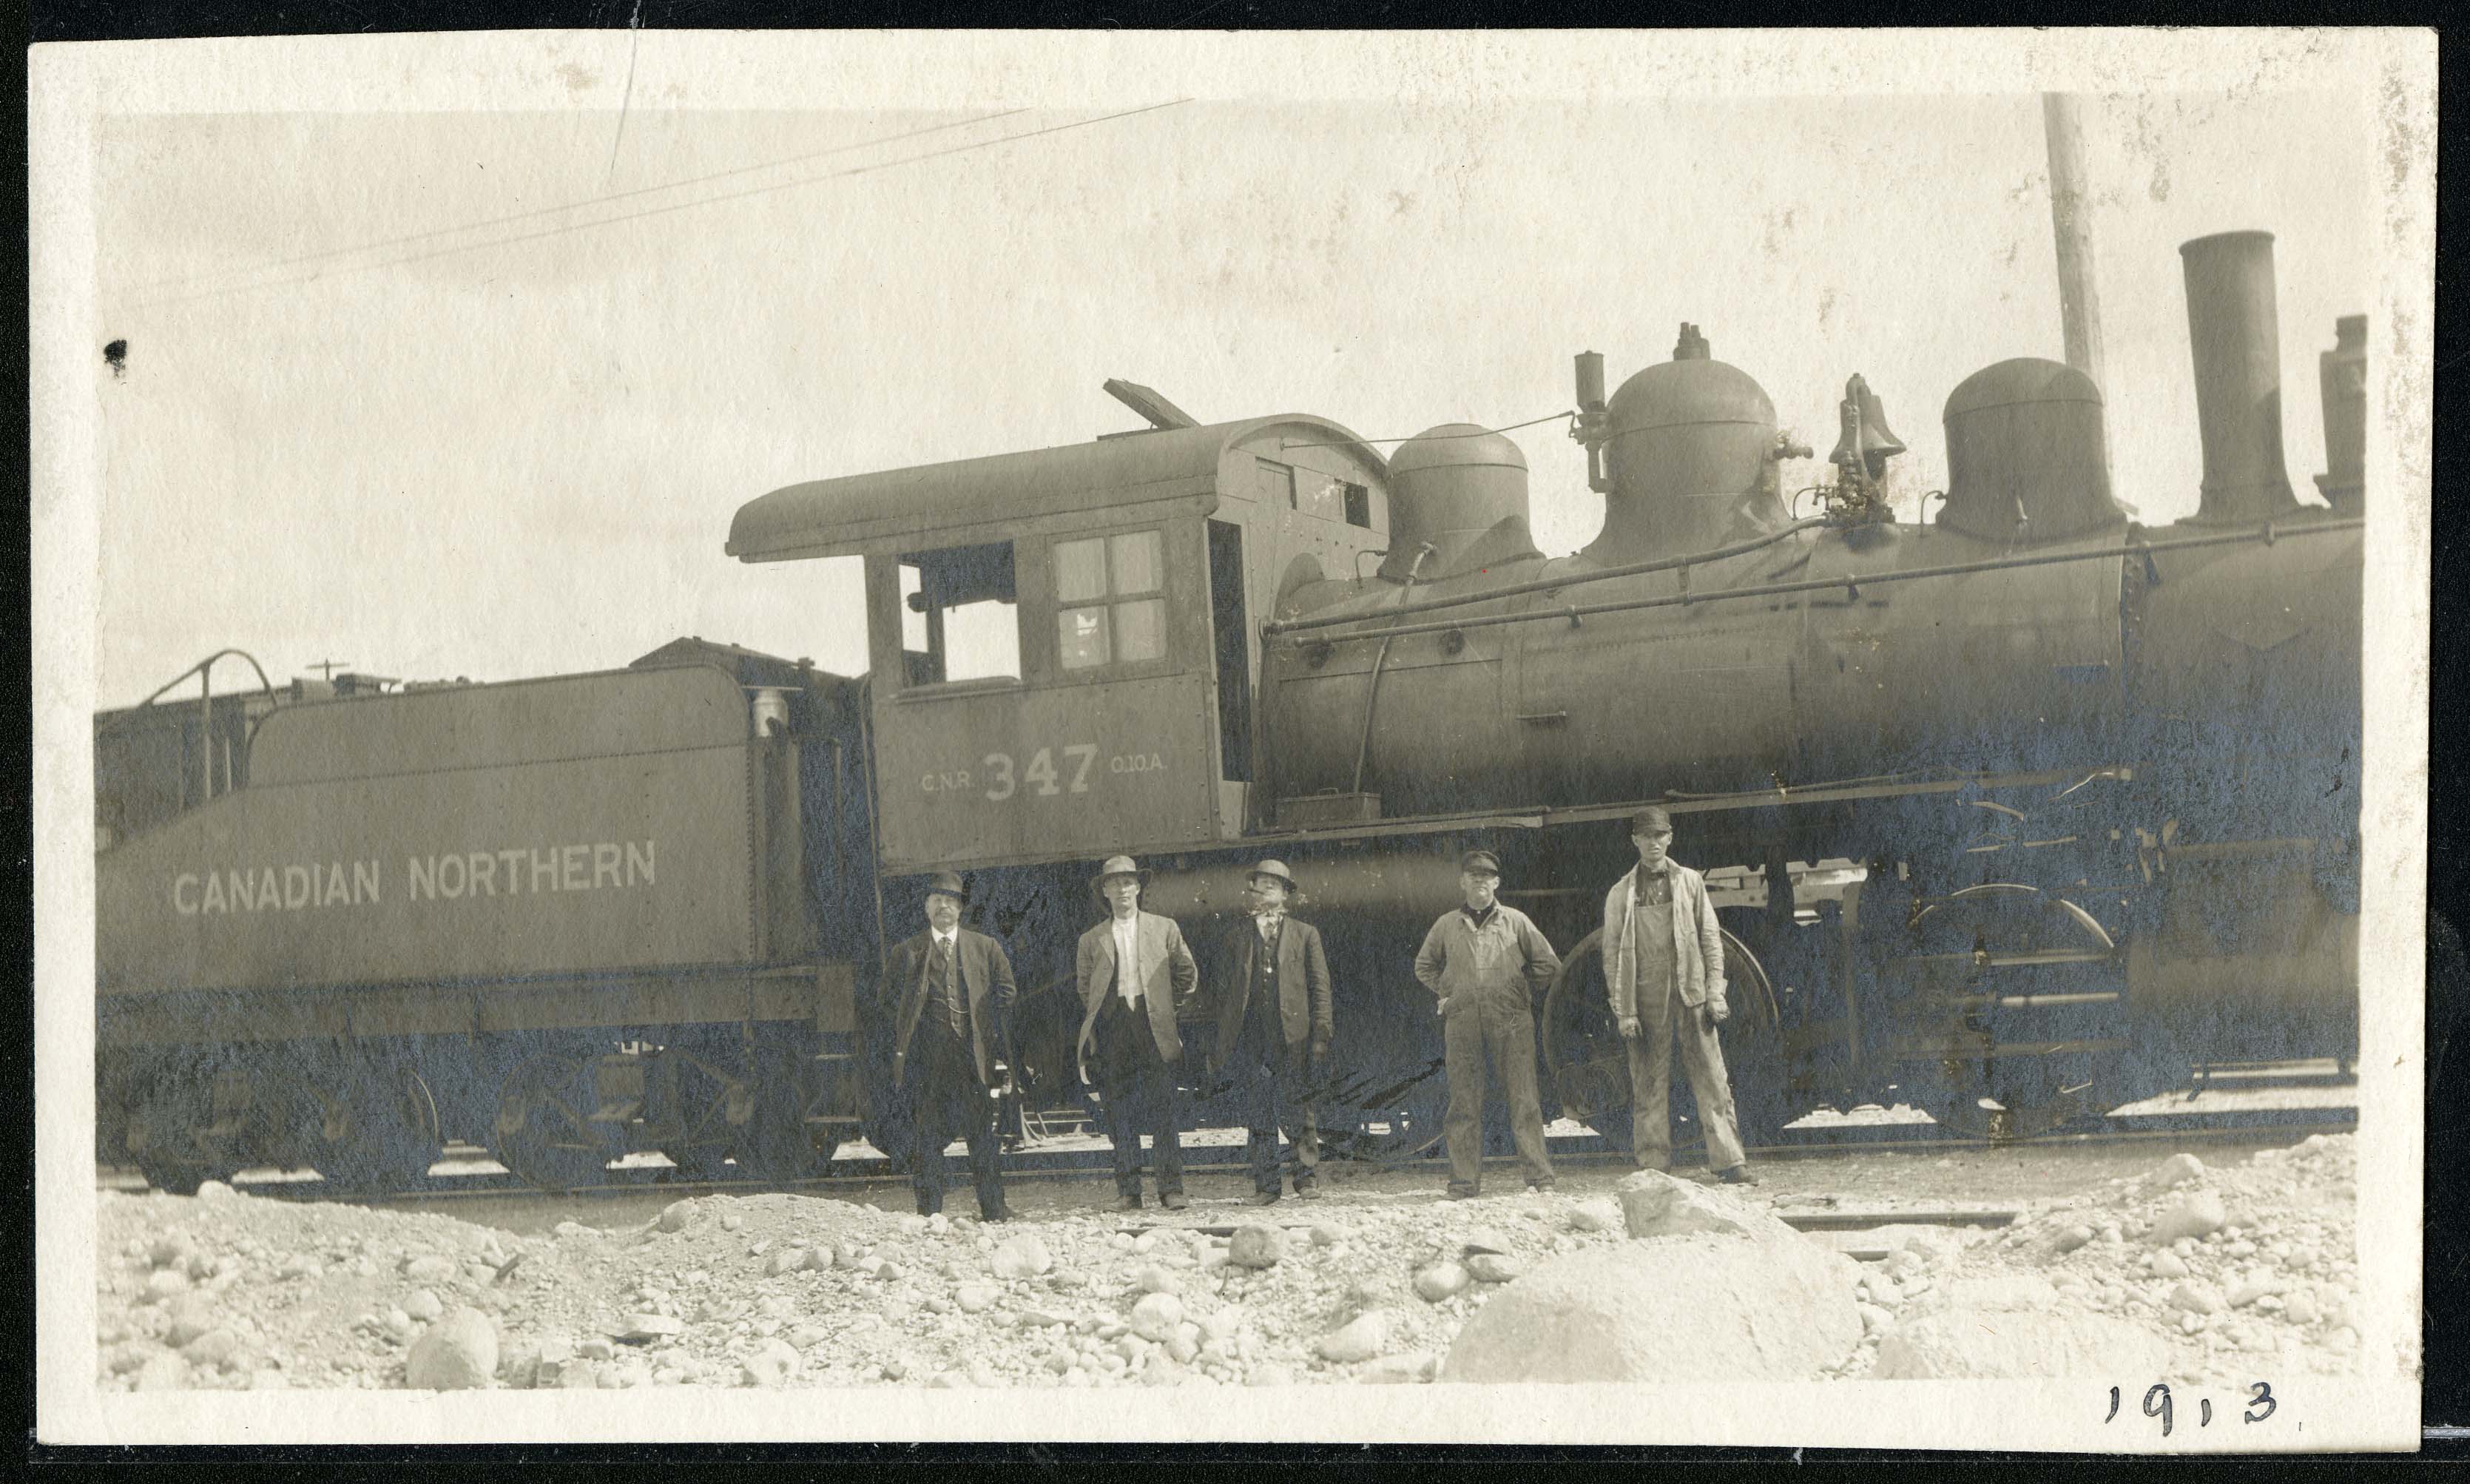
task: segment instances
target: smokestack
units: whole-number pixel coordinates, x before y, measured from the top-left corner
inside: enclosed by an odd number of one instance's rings
[[[2328,472],[2316,477],[2317,486],[2336,512],[2345,515],[2358,513],[2363,498],[2364,471],[2365,374],[2366,317],[2360,313],[2336,319],[2336,348],[2319,355],[2319,378]]]
[[[2275,290],[2270,232],[2237,231],[2198,238],[2181,245],[2202,454],[2202,478],[2198,521],[2212,523],[2259,523],[2287,517],[2297,510],[2283,456]]]

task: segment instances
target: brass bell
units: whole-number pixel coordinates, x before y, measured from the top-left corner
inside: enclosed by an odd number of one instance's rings
[[[1907,451],[1885,422],[1882,404],[1860,375],[1850,378],[1841,408],[1843,433],[1828,461],[1841,467],[1859,457],[1866,475],[1874,480],[1881,476],[1887,460]]]

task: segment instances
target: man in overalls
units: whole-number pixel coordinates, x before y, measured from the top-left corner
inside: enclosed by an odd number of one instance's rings
[[[1606,898],[1602,941],[1609,1009],[1626,1045],[1633,1098],[1633,1153],[1640,1168],[1667,1170],[1672,1156],[1668,1106],[1671,1060],[1677,1049],[1697,1101],[1710,1169],[1727,1183],[1756,1184],[1738,1137],[1735,1108],[1716,1029],[1728,1017],[1721,932],[1700,873],[1668,859],[1673,831],[1667,810],[1650,805],[1633,816],[1630,831],[1640,863],[1613,886]]]
[[[1443,915],[1430,929],[1415,962],[1416,978],[1437,997],[1443,1017],[1449,1099],[1444,1124],[1450,1165],[1447,1196],[1460,1200],[1480,1194],[1485,1057],[1509,1102],[1514,1140],[1529,1187],[1550,1191],[1555,1174],[1547,1155],[1535,1071],[1534,989],[1548,984],[1560,968],[1553,947],[1525,914],[1497,900],[1502,867],[1490,850],[1472,849],[1459,862],[1463,904]]]

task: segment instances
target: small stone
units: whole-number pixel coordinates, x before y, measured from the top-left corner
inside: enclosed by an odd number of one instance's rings
[[[2222,1196],[2216,1191],[2202,1190],[2190,1195],[2176,1204],[2156,1220],[2150,1239],[2157,1245],[2172,1245],[2182,1240],[2204,1238],[2225,1225],[2227,1218]]]
[[[2055,1247],[2058,1252],[2068,1253],[2084,1247],[2093,1240],[2094,1234],[2089,1227],[2079,1224],[2067,1227],[2057,1238]]]
[[[1228,1260],[1232,1265],[1252,1269],[1264,1269],[1276,1265],[1283,1254],[1283,1233],[1276,1227],[1259,1224],[1249,1224],[1235,1228],[1229,1241]]]
[[[457,1308],[442,1315],[413,1345],[406,1361],[406,1386],[417,1390],[452,1390],[489,1387],[498,1368],[499,1341],[495,1326],[486,1314],[471,1308]]]
[[[1359,1381],[1377,1384],[1418,1383],[1432,1380],[1437,1369],[1436,1358],[1432,1356],[1398,1355],[1378,1357],[1358,1372],[1356,1378]]]
[[[652,1312],[638,1312],[627,1315],[616,1337],[624,1341],[641,1343],[684,1333],[686,1327],[684,1321],[674,1316]]]
[[[1572,1209],[1569,1216],[1569,1225],[1575,1231],[1590,1233],[1618,1231],[1621,1228],[1622,1217],[1619,1204],[1611,1199],[1598,1197],[1580,1202]]]
[[[200,1183],[197,1192],[197,1199],[208,1201],[219,1201],[238,1198],[238,1194],[232,1186],[221,1180],[207,1180]]]
[[[2208,1286],[2191,1282],[2178,1284],[2169,1296],[2169,1302],[2172,1307],[2193,1313],[2209,1314],[2221,1312],[2225,1307],[2222,1295]]]
[[[1509,1254],[1515,1250],[1507,1236],[1497,1229],[1480,1228],[1464,1236],[1460,1242],[1460,1254],[1483,1253]]]
[[[1178,1326],[1165,1342],[1169,1354],[1177,1364],[1190,1365],[1199,1354],[1198,1327],[1189,1321]]]
[[[1525,1270],[1523,1262],[1513,1256],[1495,1253],[1477,1253],[1469,1256],[1464,1264],[1468,1273],[1478,1281],[1489,1284],[1500,1284],[1513,1281]]]
[[[1144,1292],[1177,1292],[1179,1288],[1179,1283],[1171,1270],[1159,1264],[1145,1264],[1133,1277],[1133,1287]]]
[[[216,1328],[198,1336],[182,1348],[183,1356],[194,1364],[226,1368],[243,1351],[243,1341],[235,1332],[227,1328]]]
[[[175,1235],[166,1235],[155,1239],[147,1250],[151,1264],[155,1266],[184,1266],[193,1249],[187,1237]]]
[[[1463,1291],[1469,1286],[1470,1276],[1467,1268],[1455,1262],[1444,1262],[1428,1266],[1416,1272],[1413,1279],[1414,1291],[1426,1302],[1437,1304]]]
[[[1001,1242],[990,1257],[990,1266],[996,1276],[1009,1280],[1034,1277],[1047,1273],[1053,1265],[1053,1257],[1043,1241],[1035,1235],[1024,1235]]]
[[[454,1260],[433,1254],[423,1254],[409,1259],[403,1265],[402,1272],[407,1281],[419,1285],[451,1281],[458,1272],[458,1265]]]
[[[1316,1350],[1323,1358],[1340,1363],[1351,1363],[1370,1358],[1386,1349],[1389,1338],[1390,1317],[1386,1310],[1374,1310],[1365,1312],[1332,1333],[1323,1336],[1316,1343]]]
[[[613,1358],[615,1355],[614,1345],[608,1338],[595,1336],[581,1341],[576,1350],[583,1358],[595,1361],[604,1361]]]
[[[1312,1244],[1317,1247],[1332,1247],[1346,1239],[1343,1229],[1331,1222],[1318,1222],[1312,1225],[1309,1230]]]
[[[932,1234],[941,1235],[947,1233],[951,1227],[950,1220],[940,1212],[928,1217],[926,1230]]]
[[[1856,1306],[1862,1320],[1865,1335],[1881,1335],[1892,1330],[1896,1323],[1896,1316],[1892,1311],[1875,1304],[1863,1303]]]
[[[2204,1172],[2204,1165],[2191,1153],[2181,1152],[2174,1155],[2148,1174],[2146,1182],[2158,1189],[2167,1189],[2202,1177]]]
[[[2297,1289],[2283,1296],[2281,1311],[2284,1317],[2294,1323],[2304,1325],[2313,1325],[2319,1317],[2318,1304],[2311,1289]]]
[[[2227,1294],[2227,1305],[2234,1309],[2244,1308],[2278,1294],[2282,1285],[2276,1280],[2260,1277],[2253,1277],[2235,1287]]]
[[[1200,1331],[1213,1341],[1220,1342],[1229,1340],[1238,1333],[1246,1317],[1245,1310],[1238,1307],[1228,1306],[1212,1310],[1200,1316],[1198,1321]]]
[[[955,1290],[954,1300],[961,1311],[973,1314],[983,1312],[992,1307],[1000,1296],[1001,1290],[992,1285],[970,1284],[962,1286]]]
[[[2205,1315],[2194,1312],[2187,1312],[2180,1315],[2179,1326],[2183,1333],[2192,1334],[2202,1332],[2205,1326]]]
[[[185,1273],[178,1268],[165,1267],[150,1273],[144,1283],[144,1293],[151,1302],[188,1292],[192,1285]]]
[[[437,1318],[444,1309],[443,1303],[431,1288],[421,1287],[413,1290],[405,1297],[401,1305],[403,1311],[415,1321],[426,1322]]]
[[[777,1277],[804,1268],[808,1264],[809,1254],[804,1248],[787,1247],[773,1252],[765,1259],[762,1269],[764,1276]]]
[[[2174,1253],[2165,1250],[2155,1255],[2150,1268],[2156,1277],[2166,1279],[2177,1279],[2185,1277],[2189,1271],[2184,1262]]]
[[[1144,1339],[1163,1342],[1183,1319],[1183,1307],[1179,1298],[1169,1293],[1149,1293],[1135,1304],[1130,1314],[1130,1330]]]
[[[798,1374],[802,1362],[797,1351],[780,1338],[767,1339],[742,1361],[740,1383],[747,1386],[768,1387],[781,1385]]]
[[[732,1211],[723,1213],[719,1218],[719,1223],[723,1230],[733,1232],[743,1229],[744,1219],[742,1214]]]

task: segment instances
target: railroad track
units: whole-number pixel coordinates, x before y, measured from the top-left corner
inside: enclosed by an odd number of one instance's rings
[[[2275,1132],[2342,1132],[2357,1128],[2355,1108],[2332,1106],[2149,1114],[1998,1143],[1946,1136],[1932,1122],[1867,1124],[1797,1129],[1787,1142],[1752,1147],[1748,1152],[1756,1162],[1798,1161],[1879,1153],[1938,1154],[2026,1148],[2068,1148],[2134,1144],[2238,1142]],[[479,1149],[458,1145],[421,1184],[384,1194],[344,1193],[312,1172],[243,1171],[234,1183],[254,1196],[301,1200],[341,1200],[371,1204],[433,1203],[441,1200],[545,1194],[506,1172]],[[666,1162],[618,1163],[600,1181],[561,1194],[580,1199],[658,1190],[684,1197],[711,1194],[818,1193],[906,1186],[906,1176],[881,1155],[836,1160],[829,1173],[791,1183],[686,1177]],[[1006,1180],[1043,1183],[1102,1177],[1111,1164],[1104,1142],[1072,1136],[1042,1141],[1007,1152]],[[1208,1129],[1186,1135],[1185,1169],[1195,1173],[1247,1171],[1241,1133]],[[1629,1156],[1593,1132],[1548,1135],[1554,1163],[1581,1169],[1625,1166]],[[1382,1160],[1324,1156],[1332,1166],[1369,1171],[1443,1171],[1447,1162],[1433,1152]],[[131,1170],[101,1166],[99,1189],[143,1190],[143,1180]]]

